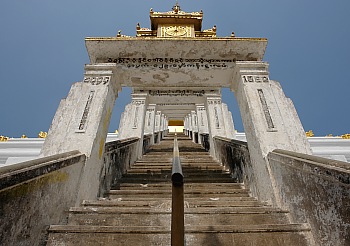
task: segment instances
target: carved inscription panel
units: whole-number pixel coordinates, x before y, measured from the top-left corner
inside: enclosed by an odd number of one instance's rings
[[[113,58],[111,57],[106,60],[101,62],[116,63],[124,66],[127,68],[146,68],[169,69],[181,69],[186,68],[203,69],[226,68],[231,64],[236,61],[232,59],[208,59],[200,58],[196,59],[174,58],[131,58],[127,57],[119,58]]]
[[[216,99],[218,100],[208,100],[208,104],[221,104],[222,103],[220,99]]]
[[[81,132],[85,131],[86,127],[86,124],[91,105],[94,95],[95,92],[94,91],[90,91],[83,113],[82,117],[79,124],[77,132]]]
[[[274,131],[276,130],[270,113],[266,100],[265,96],[262,89],[258,89],[258,93],[262,107],[265,118],[267,123],[268,129],[268,131]]]
[[[253,75],[255,76],[251,75],[245,75],[241,77],[243,78],[242,79],[244,83],[254,82],[257,83],[268,83],[269,81],[269,77],[267,76]]]
[[[203,90],[149,90],[148,92],[150,96],[203,96],[205,93],[205,91]]]
[[[111,76],[85,76],[83,82],[86,83],[93,85],[98,85],[102,84],[105,85],[109,83],[111,79]]]

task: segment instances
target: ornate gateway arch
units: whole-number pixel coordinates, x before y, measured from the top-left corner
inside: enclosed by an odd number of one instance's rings
[[[230,88],[238,103],[246,135],[254,172],[260,181],[260,190],[254,191],[267,201],[276,202],[273,195],[274,181],[269,178],[269,164],[266,157],[269,152],[275,149],[284,149],[307,154],[311,153],[303,128],[291,100],[285,96],[279,83],[269,78],[268,63],[262,61],[267,43],[266,38],[238,38],[233,34],[229,37],[216,37],[216,27],[202,31],[203,12],[186,13],[176,4],[171,11],[163,13],[150,10],[151,28],[141,28],[138,23],[136,37],[129,37],[119,34],[115,37],[97,37],[85,39],[87,49],[91,63],[85,66],[84,80],[73,84],[66,99],[62,100],[54,118],[43,148],[41,155],[46,156],[78,149],[88,157],[85,167],[83,179],[89,180],[89,187],[80,190],[80,197],[86,199],[96,196],[98,189],[98,176],[111,114],[119,91],[124,87],[133,87],[132,102],[125,108],[120,125],[120,138],[138,137],[142,141],[144,134],[153,134],[167,129],[168,120],[183,120],[187,132],[195,135],[207,133],[211,142],[214,136],[234,138],[234,128],[231,114],[221,99],[221,88]],[[142,155],[141,143],[137,155]],[[210,153],[215,156],[214,147]],[[158,140],[153,136],[154,142]]]

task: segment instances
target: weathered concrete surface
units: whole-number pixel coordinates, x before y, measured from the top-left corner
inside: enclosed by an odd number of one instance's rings
[[[112,187],[116,185],[117,180],[119,180],[123,174],[125,174],[127,169],[138,159],[136,154],[139,140],[138,138],[130,138],[132,139],[127,139],[106,143],[105,147],[105,151],[103,159],[103,164],[100,175],[100,187],[98,196],[103,197]],[[144,149],[148,149],[147,139],[149,138],[144,138],[144,142],[146,142]]]
[[[246,184],[250,189],[252,195],[259,198],[258,194],[259,194],[258,190],[261,188],[256,185],[259,183],[256,179],[259,177],[256,177],[253,167],[251,164],[249,152],[247,143],[238,140],[230,139],[219,137],[214,137],[214,147],[216,150],[218,160],[228,169],[230,170],[232,178],[237,182],[241,182]]]
[[[304,153],[311,154],[311,150],[304,131],[291,100],[285,96],[281,87],[278,82],[269,79],[268,63],[264,62],[238,61],[235,74],[231,88],[235,94],[239,106],[243,124],[247,139],[251,162],[259,189],[257,190],[259,199],[279,207],[279,199],[273,195],[277,192],[271,192],[275,187],[274,180],[270,179],[271,175],[270,165],[266,157],[268,153],[275,149],[284,149]]]
[[[200,134],[201,142],[202,147],[207,151],[211,150],[210,149],[209,134],[207,133],[202,133],[204,134]],[[188,134],[189,133],[185,134],[188,135]]]
[[[113,67],[105,64],[98,64],[94,65],[85,65],[84,81],[73,84],[66,99],[62,100],[56,113],[41,151],[41,156],[48,156],[72,150],[78,150],[87,156],[82,178],[82,185],[79,189],[79,200],[96,198],[99,191],[99,177],[103,161],[102,159],[110,120],[116,97],[120,88],[115,81]]]
[[[289,222],[287,211],[272,207],[258,201],[249,195],[249,190],[240,183],[233,183],[229,172],[209,155],[206,151],[187,137],[178,135],[180,157],[185,177],[184,195],[185,199],[185,223],[186,245],[257,245],[261,246],[284,245],[312,245],[310,239],[310,228],[305,223],[293,224]],[[109,197],[93,201],[86,201],[79,207],[71,207],[67,225],[50,225],[48,245],[170,245],[171,191],[170,177],[172,164],[173,140],[166,135],[164,139],[159,145],[152,146],[149,152],[128,169],[126,174],[122,178],[117,189],[109,191]]]
[[[85,160],[85,156],[77,151],[66,153],[26,162],[15,165],[0,168],[0,182],[1,186],[0,195],[0,245],[6,246],[19,245],[46,245],[46,230],[51,223],[61,223],[65,222],[67,214],[64,213],[68,208],[75,204],[81,179],[81,175]]]
[[[348,163],[282,150],[276,150],[268,154],[269,162],[271,166],[271,174],[276,186],[276,195],[281,202],[281,208],[290,211],[290,217],[292,222],[297,223],[310,223],[317,245],[350,245],[350,233],[350,168]],[[259,197],[258,189],[262,189],[258,185],[256,172],[250,162],[250,158],[247,143],[239,141],[216,137],[214,142],[219,161],[224,165],[230,169],[233,178],[248,185],[253,195]]]
[[[179,86],[186,87],[190,85],[193,87],[230,87],[230,85],[233,73],[234,61],[239,60],[260,61],[263,57],[267,43],[267,40],[263,38],[217,38],[209,39],[183,38],[179,39],[175,38],[170,39],[168,38],[146,39],[140,38],[86,38],[85,41],[90,60],[92,64],[99,63],[108,63],[115,64],[122,86],[137,87],[175,87]]]
[[[279,150],[275,150],[268,155],[269,162],[271,163],[271,168],[283,207],[288,209],[291,213],[292,218],[294,222],[308,222],[311,226],[317,245],[329,246],[334,245],[341,246],[350,245],[350,168],[348,163],[287,151]]]

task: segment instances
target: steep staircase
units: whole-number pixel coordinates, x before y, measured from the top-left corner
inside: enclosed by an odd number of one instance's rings
[[[229,173],[217,162],[199,145],[194,143],[187,137],[179,134],[178,139],[181,161],[185,178],[185,223],[186,245],[211,245],[215,246],[228,245],[269,245],[310,245],[309,239],[310,231],[308,226],[304,224],[291,224],[288,219],[288,212],[280,209],[273,208],[258,201],[250,195],[244,184],[233,183]],[[158,145],[152,146],[150,150],[141,160],[137,161],[122,179],[117,187],[109,192],[109,198],[104,198],[94,201],[84,201],[81,207],[74,207],[70,209],[67,225],[51,225],[49,231],[48,245],[85,245],[170,245],[171,201],[171,184],[170,180],[173,151],[173,136],[169,135]]]

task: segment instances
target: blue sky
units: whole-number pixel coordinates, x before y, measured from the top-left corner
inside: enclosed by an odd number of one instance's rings
[[[63,0],[59,1],[47,0],[2,0],[0,6],[0,135],[18,137],[24,134],[35,138],[39,131],[47,131],[61,99],[66,97],[72,83],[83,79],[84,65],[89,62],[84,42],[86,36],[115,36],[119,29],[126,35],[135,36],[135,25],[140,21],[141,27],[149,27],[149,11],[151,7],[156,11],[169,11],[176,0],[139,0],[131,1],[101,0],[97,1],[87,0]],[[313,130],[315,134],[321,136],[330,133],[334,135],[349,133],[350,114],[348,108],[349,102],[350,77],[347,73],[350,69],[350,0],[327,0],[272,0],[218,1],[179,0],[182,9],[189,12],[203,10],[204,14],[203,28],[207,29],[216,24],[218,36],[229,36],[232,31],[239,37],[266,37],[269,41],[264,60],[270,63],[270,78],[280,82],[286,95],[293,100],[305,130]],[[130,99],[130,89],[126,88],[120,94],[117,100],[110,127],[110,132],[118,128],[119,116]],[[239,131],[243,131],[239,112],[232,93],[224,89],[223,98],[233,113],[236,127]]]

